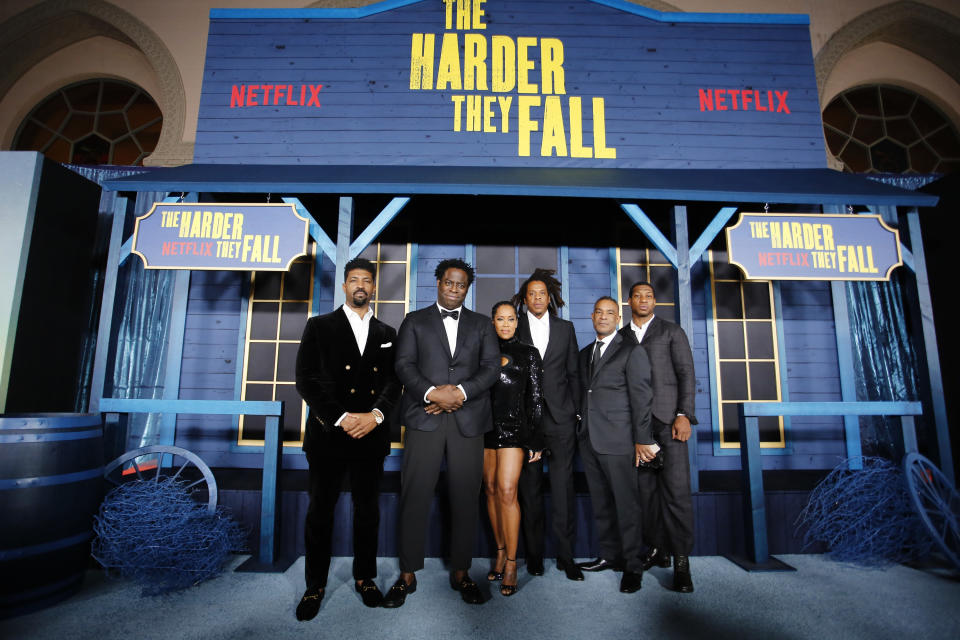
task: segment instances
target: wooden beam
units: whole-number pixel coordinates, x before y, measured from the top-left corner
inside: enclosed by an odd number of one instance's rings
[[[637,205],[628,203],[623,203],[621,207],[644,234],[668,260],[675,268],[677,265],[677,253],[675,248],[666,237]]]

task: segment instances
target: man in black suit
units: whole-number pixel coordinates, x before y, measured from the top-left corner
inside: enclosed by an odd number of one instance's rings
[[[644,539],[649,548],[644,558],[644,568],[670,566],[670,555],[674,555],[674,590],[685,593],[694,591],[689,566],[689,555],[693,545],[693,514],[687,441],[691,434],[691,424],[697,424],[694,412],[696,383],[692,353],[685,333],[678,325],[654,315],[656,303],[654,288],[647,282],[638,282],[631,287],[630,296],[632,322],[619,332],[625,339],[644,348],[651,362],[654,401],[652,411],[652,431],[654,439],[663,453],[663,469],[640,469],[639,484],[644,521]]]
[[[573,464],[576,447],[576,432],[578,389],[578,348],[573,323],[557,317],[558,309],[564,306],[560,282],[553,277],[554,270],[537,269],[521,286],[512,303],[519,308],[518,335],[520,340],[537,347],[543,361],[543,385],[544,409],[542,423],[546,449],[551,453],[548,468],[552,499],[552,527],[556,542],[557,566],[572,580],[583,580],[583,573],[573,560],[573,544],[576,514],[574,498]],[[524,465],[518,485],[528,572],[535,576],[543,574],[544,538],[543,461],[529,461]]]
[[[624,569],[619,591],[631,594],[641,588],[643,570],[641,556],[642,528],[636,468],[641,460],[649,460],[642,448],[653,443],[650,431],[650,409],[651,403],[650,364],[645,351],[625,339],[616,332],[620,317],[618,303],[609,297],[602,297],[595,303],[592,319],[598,340],[580,351],[581,397],[580,451],[591,496],[600,553],[599,559],[579,565],[585,570]]]
[[[483,458],[483,434],[493,428],[489,390],[498,378],[500,369],[500,349],[490,318],[462,307],[474,275],[472,267],[459,259],[448,259],[439,263],[435,271],[438,294],[436,304],[408,314],[401,325],[397,339],[396,372],[404,388],[401,404],[401,418],[406,429],[400,505],[399,542],[400,577],[385,596],[384,607],[399,607],[417,587],[415,572],[423,568],[426,530],[430,508],[442,462],[446,456],[451,519],[450,549],[451,585],[468,604],[481,604],[483,600],[479,590],[468,574],[472,559],[478,520],[478,510]]]
[[[295,386],[310,408],[303,447],[309,466],[309,503],[305,526],[305,576],[307,588],[296,610],[298,620],[310,620],[317,614],[324,593],[330,561],[334,509],[339,497],[343,475],[349,474],[354,511],[353,530],[355,588],[366,606],[378,607],[383,598],[375,583],[379,517],[379,488],[385,457],[389,451],[390,428],[387,419],[399,398],[400,386],[394,371],[395,330],[375,318],[369,306],[375,287],[376,266],[370,261],[358,258],[345,264],[343,288],[347,302],[334,312],[308,320],[297,355]]]

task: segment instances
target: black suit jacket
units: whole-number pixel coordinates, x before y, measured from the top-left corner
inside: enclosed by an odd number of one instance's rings
[[[580,435],[589,437],[593,449],[599,454],[634,454],[634,444],[653,444],[650,425],[652,391],[650,381],[650,363],[645,351],[616,334],[606,349],[591,377],[590,364],[595,342],[580,351],[579,360],[581,387],[581,416]]]
[[[697,424],[695,413],[696,382],[692,352],[685,332],[675,323],[654,316],[644,335],[641,345],[649,356],[652,373],[652,382],[654,398],[652,411],[655,418],[663,423],[672,424],[678,412],[687,416],[692,424]],[[632,344],[637,344],[636,335],[628,323],[619,333]]]
[[[452,413],[460,431],[466,437],[478,436],[492,429],[492,416],[489,390],[498,378],[500,367],[500,349],[490,318],[462,307],[459,320],[455,353],[451,354],[443,323],[436,303],[430,306],[407,314],[398,332],[395,369],[404,389],[400,407],[401,422],[406,428],[427,431],[436,430],[440,425],[440,415],[428,415],[424,410],[423,397],[429,388],[446,384],[462,385],[467,398],[461,409]]]
[[[297,355],[296,370],[296,388],[310,408],[303,447],[307,454],[337,455],[347,457],[385,456],[389,451],[390,423],[401,389],[394,370],[396,333],[394,329],[375,318],[371,319],[366,343],[362,357],[342,306],[332,313],[308,319]],[[345,434],[335,423],[344,412],[368,412],[377,407],[384,415],[386,420],[363,438],[355,439]]]
[[[574,326],[571,322],[549,314],[550,319],[548,344],[543,359],[543,395],[545,403],[554,421],[559,422],[574,422],[579,410],[579,393],[578,348]],[[527,311],[519,313],[518,326],[518,337],[523,342],[533,345]]]

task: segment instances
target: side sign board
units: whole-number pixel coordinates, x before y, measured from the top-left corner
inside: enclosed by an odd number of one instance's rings
[[[137,218],[133,236],[132,253],[139,255],[147,269],[235,270],[286,271],[293,260],[307,252],[308,219],[299,216],[292,204],[281,204],[181,203],[156,203],[147,214]]]
[[[902,264],[898,231],[887,226],[878,215],[780,214],[742,213],[737,223],[726,229],[729,262],[738,266],[748,279],[801,280],[888,280],[893,269]]]

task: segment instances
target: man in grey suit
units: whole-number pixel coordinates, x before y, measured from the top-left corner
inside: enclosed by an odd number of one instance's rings
[[[598,340],[580,351],[581,397],[580,451],[591,496],[600,551],[599,559],[579,565],[585,570],[624,569],[619,591],[631,594],[641,588],[642,574],[641,545],[642,541],[640,503],[637,482],[637,467],[641,460],[650,462],[649,447],[654,442],[650,432],[650,410],[651,402],[650,365],[646,352],[618,334],[619,304],[610,297],[602,297],[595,303],[592,319]]]
[[[398,333],[395,361],[396,372],[404,388],[400,406],[400,417],[406,429],[400,500],[399,547],[400,577],[385,596],[383,606],[390,608],[402,606],[407,595],[417,590],[415,572],[423,568],[425,540],[430,508],[442,462],[446,456],[451,520],[450,553],[451,585],[468,604],[481,604],[483,600],[479,590],[468,574],[473,554],[476,533],[483,458],[483,434],[493,428],[489,389],[498,379],[500,368],[500,349],[490,318],[463,308],[463,302],[474,275],[472,267],[459,259],[448,259],[439,263],[435,273],[437,280],[437,304],[407,314]]]
[[[639,484],[644,522],[644,539],[649,548],[644,558],[644,569],[670,566],[670,555],[674,555],[674,590],[685,593],[693,592],[693,586],[689,565],[689,555],[693,545],[693,514],[687,441],[696,422],[694,411],[696,383],[692,353],[686,334],[678,325],[654,315],[656,304],[654,288],[647,282],[638,282],[631,287],[630,296],[632,322],[620,331],[624,339],[644,347],[650,360],[654,398],[651,421],[653,437],[662,451],[663,465],[661,469],[640,469]]]
[[[548,466],[552,499],[552,528],[556,544],[557,567],[571,580],[583,580],[582,570],[573,562],[573,543],[576,515],[574,498],[573,465],[576,448],[576,427],[578,411],[578,349],[574,327],[571,322],[557,317],[558,310],[564,306],[560,283],[553,275],[553,270],[537,269],[522,285],[512,301],[520,311],[517,332],[520,340],[537,347],[543,362],[543,388],[544,408],[542,424],[546,448],[550,453]],[[543,461],[529,461],[524,465],[518,485],[528,573],[535,576],[543,574],[544,541],[545,525],[543,495]]]

